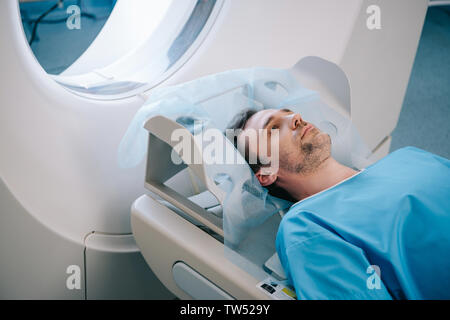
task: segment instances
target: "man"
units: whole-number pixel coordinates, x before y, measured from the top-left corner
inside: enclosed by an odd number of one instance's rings
[[[295,286],[298,299],[450,299],[450,161],[419,149],[410,147],[401,149],[394,152],[362,171],[357,171],[341,164],[331,157],[331,141],[329,136],[288,109],[267,109],[262,111],[246,110],[235,117],[230,129],[242,129],[242,135],[249,130],[279,130],[279,168],[272,168],[259,162],[251,166],[261,185],[282,196],[297,201],[283,218],[278,231],[276,242],[277,251],[288,279]],[[252,153],[259,154],[260,140],[256,146],[245,146],[245,156],[247,160]],[[238,136],[234,144],[240,145],[245,142]]]

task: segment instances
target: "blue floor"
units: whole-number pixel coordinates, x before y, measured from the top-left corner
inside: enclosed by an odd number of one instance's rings
[[[450,6],[445,7],[431,7],[428,11],[409,83],[398,124],[392,135],[391,151],[406,146],[412,145],[445,157],[450,159],[450,37]]]
[[[38,26],[37,33],[38,38],[30,45],[39,62],[46,71],[51,74],[59,74],[71,65],[89,46],[101,30],[110,14],[115,3],[113,0],[85,0],[81,1],[81,13],[96,15],[94,20],[82,14],[80,28],[70,30],[66,25],[66,19],[70,16],[66,13],[66,9],[71,5],[78,4],[78,1],[72,0],[64,0],[64,8],[58,8],[50,13]],[[26,21],[30,19],[36,19],[43,13],[55,4],[57,1],[40,1],[40,2],[20,3],[24,30],[28,40],[30,40],[33,26]],[[53,21],[63,21],[56,23],[50,23]]]
[[[392,135],[391,151],[395,150],[404,146],[415,146],[450,159],[450,11],[449,7],[429,7],[412,72],[398,124]],[[74,62],[86,49],[100,31],[110,13],[115,1],[111,0],[84,0],[82,12],[88,12],[97,15],[97,20],[82,17],[80,30],[68,30],[65,23],[53,24],[41,24],[38,29],[39,39],[32,44],[32,48],[37,58],[45,70],[52,74],[59,74]],[[44,1],[36,3],[22,3],[21,8],[30,18],[35,18],[49,7],[55,1]],[[58,9],[48,16],[48,20],[67,17],[65,10],[67,6],[77,1],[65,1],[65,9]],[[30,37],[30,26],[24,23],[24,28],[28,37]]]

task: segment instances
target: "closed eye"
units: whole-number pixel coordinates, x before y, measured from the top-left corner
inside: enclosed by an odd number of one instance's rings
[[[276,119],[274,115],[273,115],[269,117],[265,122],[263,126],[263,128],[267,128],[269,124]],[[279,111],[287,113],[292,113],[294,112],[289,109],[285,108],[284,109],[280,109]],[[272,125],[271,129],[274,128]],[[278,127],[279,129],[279,126]]]

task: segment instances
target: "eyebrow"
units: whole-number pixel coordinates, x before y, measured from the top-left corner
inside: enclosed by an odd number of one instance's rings
[[[265,129],[268,125],[274,118],[274,115],[272,115],[264,122],[263,129]],[[289,113],[293,112],[289,109],[285,108],[281,109],[278,112],[280,111]],[[277,113],[276,111],[275,115]]]

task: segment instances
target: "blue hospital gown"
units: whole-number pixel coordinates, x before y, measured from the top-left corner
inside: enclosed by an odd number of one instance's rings
[[[295,287],[298,299],[450,299],[450,160],[413,147],[408,147],[397,150],[354,176],[333,187],[294,204],[283,218],[278,231],[276,241],[277,252],[289,281]]]

